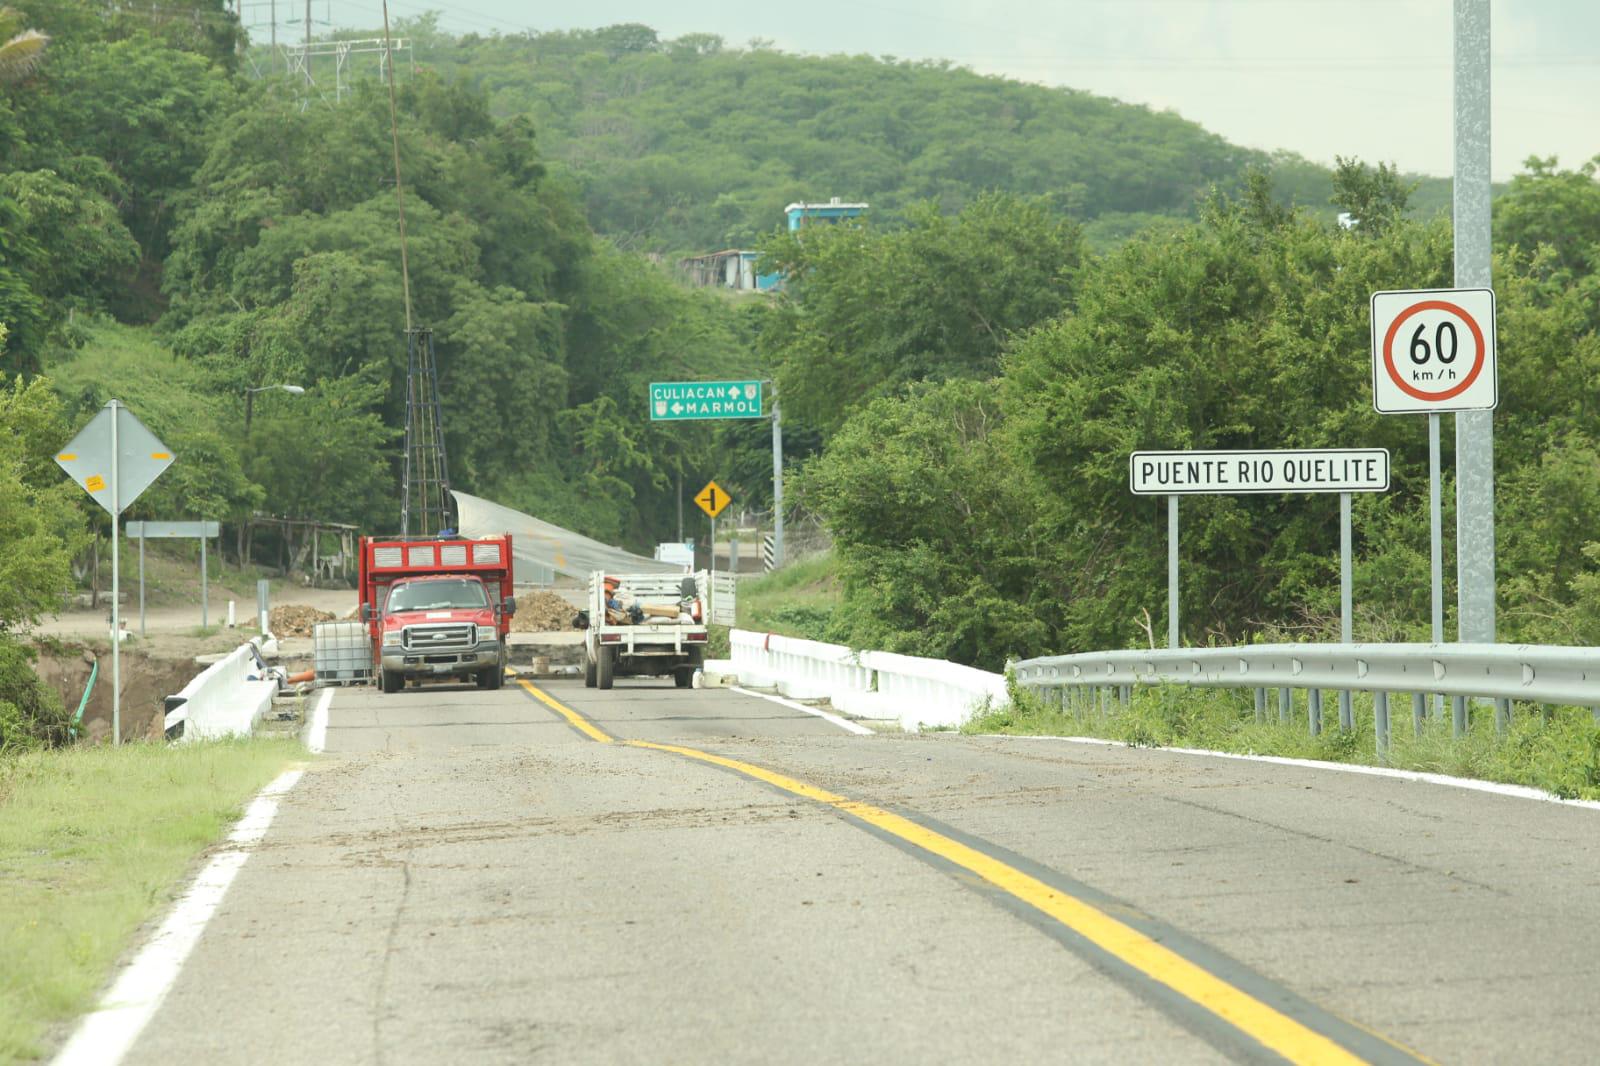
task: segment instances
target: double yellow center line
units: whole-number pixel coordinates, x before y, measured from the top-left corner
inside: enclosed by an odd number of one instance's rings
[[[827,805],[911,846],[972,873],[991,886],[1037,910],[1136,971],[1199,1006],[1294,1064],[1355,1064],[1367,1061],[1323,1034],[1271,1006],[1090,903],[1042,881],[986,853],[888,810],[843,796],[763,767],[683,746],[622,739],[629,746],[666,752],[727,769],[807,800]],[[584,734],[602,744],[619,742],[587,719],[526,681],[518,684]],[[1409,1050],[1390,1044],[1396,1053],[1412,1061],[1425,1061]]]

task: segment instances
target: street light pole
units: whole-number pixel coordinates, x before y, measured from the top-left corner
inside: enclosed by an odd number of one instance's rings
[[[1490,65],[1490,0],[1453,0],[1454,93],[1454,159],[1453,192],[1454,279],[1456,288],[1491,288]],[[1495,555],[1493,410],[1456,413],[1458,641],[1490,644],[1496,640],[1496,568]]]
[[[304,387],[291,384],[275,384],[246,389],[246,407],[244,427],[244,434],[247,440],[250,434],[250,428],[253,415],[253,398],[256,393],[275,390],[280,390],[293,395],[302,395],[305,391]]]

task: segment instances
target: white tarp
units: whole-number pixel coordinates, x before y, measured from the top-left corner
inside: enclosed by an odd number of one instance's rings
[[[604,570],[628,573],[682,573],[682,567],[664,563],[616,548],[490,501],[454,490],[460,534],[470,537],[511,533],[515,563],[514,579],[520,583],[539,583],[541,571],[549,570],[587,582],[593,571]]]

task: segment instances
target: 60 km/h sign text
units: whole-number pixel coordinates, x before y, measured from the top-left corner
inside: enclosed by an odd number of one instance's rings
[[[1376,292],[1371,297],[1373,361],[1373,404],[1380,413],[1433,413],[1494,408],[1498,402],[1493,291],[1487,289],[1409,290]]]
[[[1389,455],[1386,449],[1315,449],[1305,450],[1137,452],[1130,455],[1130,485],[1132,493],[1151,495],[1280,493],[1380,492],[1389,488]]]

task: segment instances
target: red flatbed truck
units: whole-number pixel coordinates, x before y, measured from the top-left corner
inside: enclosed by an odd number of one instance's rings
[[[398,691],[407,681],[473,679],[481,689],[501,688],[507,663],[507,639],[515,609],[511,535],[477,538],[361,537],[358,570],[361,620],[369,626],[375,680],[385,694]]]

